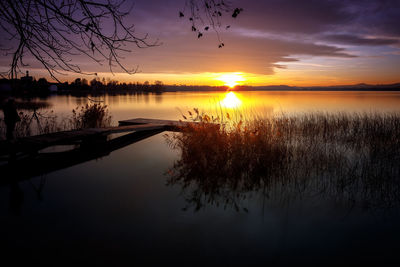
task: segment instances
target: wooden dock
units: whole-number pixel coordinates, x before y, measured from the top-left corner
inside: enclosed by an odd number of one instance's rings
[[[64,131],[40,135],[21,138],[12,142],[5,140],[0,141],[0,156],[12,153],[26,152],[29,153],[35,152],[50,146],[87,143],[102,140],[111,134],[129,132],[140,132],[145,131],[149,132],[154,131],[178,131],[180,127],[187,125],[189,123],[185,122],[168,120],[138,118],[134,119],[119,121],[120,126],[103,128],[91,128],[78,130]]]
[[[14,141],[0,141],[0,163],[3,162],[0,166],[0,173],[6,174],[4,178],[0,180],[0,186],[8,184],[13,181],[18,180],[22,180],[65,168],[91,160],[109,155],[113,151],[165,131],[179,131],[180,128],[190,124],[189,122],[139,118],[127,120],[119,121],[119,126],[115,127],[99,128],[91,128],[78,130],[64,131],[21,138]],[[77,145],[69,151],[46,153],[43,149],[59,145]],[[117,133],[128,133],[111,139],[108,136]]]

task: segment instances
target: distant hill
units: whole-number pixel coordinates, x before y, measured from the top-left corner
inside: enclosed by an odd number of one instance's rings
[[[284,85],[272,86],[265,86],[253,87],[254,90],[277,91],[277,90],[282,91],[400,91],[400,83],[390,84],[384,84],[372,85],[361,83],[362,84],[348,85],[326,86],[314,86],[306,87],[288,86]]]
[[[371,85],[363,83],[352,85],[323,86],[317,86],[303,87],[283,85],[257,86],[248,86],[244,85],[240,86],[236,86],[233,90],[226,86],[198,86],[176,85],[167,85],[165,91],[225,91],[229,90],[240,91],[400,91],[400,83],[390,84],[383,84]]]

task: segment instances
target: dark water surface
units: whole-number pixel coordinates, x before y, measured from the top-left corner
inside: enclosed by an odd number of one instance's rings
[[[398,207],[352,205],[347,201],[319,196],[280,196],[279,191],[274,195],[264,195],[261,188],[240,202],[239,212],[231,206],[209,204],[196,211],[192,208],[185,210],[187,203],[179,185],[167,185],[168,172],[180,154],[167,145],[162,133],[112,152],[107,156],[25,181],[0,186],[0,262],[0,266],[15,266],[19,263],[34,265],[69,266],[84,265],[103,266],[168,265],[201,266],[260,265],[266,266],[305,265],[325,266],[336,265],[372,264],[378,266],[399,266],[400,217]],[[116,108],[117,118],[124,119],[129,115]]]

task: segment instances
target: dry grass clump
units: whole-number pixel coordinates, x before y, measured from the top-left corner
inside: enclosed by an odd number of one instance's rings
[[[70,119],[71,128],[74,129],[90,128],[94,128],[109,127],[111,124],[111,117],[109,113],[106,105],[104,105],[93,103],[95,104],[87,104],[79,109],[78,107],[72,110],[72,115]]]
[[[400,178],[400,114],[375,113],[371,114],[325,113],[312,113],[293,116],[272,116],[265,118],[256,118],[245,120],[232,120],[228,114],[223,119],[201,114],[196,109],[188,119],[199,122],[182,128],[182,133],[167,135],[167,141],[182,154],[168,172],[169,176],[168,183],[181,185],[189,206],[193,206],[196,210],[208,204],[231,206],[238,210],[242,200],[257,192],[265,196],[283,198],[315,197],[352,203],[362,203],[363,207],[391,206],[399,204]]]
[[[112,118],[106,105],[96,104],[87,104],[84,106],[72,110],[72,115],[64,118],[60,118],[52,111],[37,111],[37,109],[48,107],[48,105],[40,104],[29,104],[25,103],[24,105],[20,105],[24,110],[19,112],[20,120],[16,125],[15,130],[15,137],[17,138],[41,134],[45,134],[60,131],[88,128],[94,128],[107,127],[111,126]],[[6,126],[3,119],[0,119],[0,140],[5,138]]]

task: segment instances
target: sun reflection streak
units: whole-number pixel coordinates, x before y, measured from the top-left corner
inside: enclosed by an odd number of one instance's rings
[[[226,94],[223,100],[220,101],[221,106],[225,107],[226,108],[237,108],[241,106],[242,102],[237,96],[234,92],[230,91],[232,92],[226,93]]]

